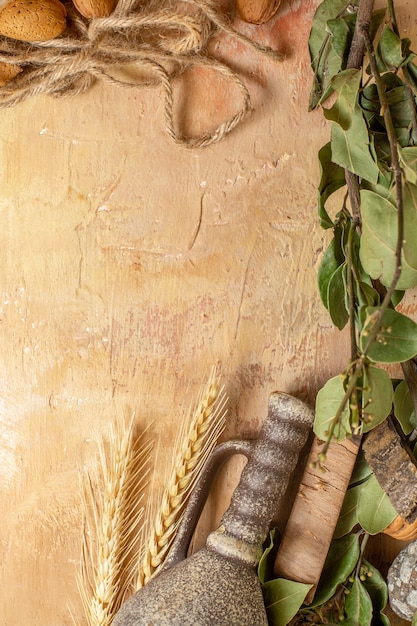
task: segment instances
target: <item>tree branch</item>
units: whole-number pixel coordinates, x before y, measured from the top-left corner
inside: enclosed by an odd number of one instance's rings
[[[372,16],[374,5],[374,0],[360,0],[358,8],[354,34],[347,62],[347,69],[359,69],[362,65],[366,45],[363,35],[365,31],[369,32],[369,27]]]
[[[369,29],[369,25],[371,20],[374,4],[374,0],[361,0],[358,9],[354,33],[347,63],[347,69],[360,69],[362,65],[365,51],[365,41],[363,36],[364,30]],[[348,170],[344,170],[353,217],[358,221],[358,228],[360,228],[361,219],[360,206],[359,180],[357,176]]]

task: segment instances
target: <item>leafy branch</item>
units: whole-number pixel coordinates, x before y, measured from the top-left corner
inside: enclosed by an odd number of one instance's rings
[[[336,328],[349,330],[350,360],[343,372],[327,381],[317,394],[314,430],[317,437],[325,442],[321,456],[325,455],[331,442],[366,434],[390,416],[396,419],[404,437],[413,446],[417,435],[417,323],[400,309],[405,292],[417,286],[417,68],[409,39],[400,37],[393,0],[388,0],[385,8],[374,11],[374,0],[323,0],[316,11],[309,38],[309,48],[314,75],[309,110],[320,109],[330,123],[331,139],[319,152],[321,175],[318,191],[318,213],[321,226],[334,234],[321,260],[318,276],[320,297]],[[260,579],[266,586],[270,606],[286,606],[285,617],[272,615],[269,623],[279,626],[313,623],[335,623],[390,626],[384,611],[388,599],[386,583],[379,572],[364,558],[368,536],[382,532],[398,514],[361,454],[345,499],[313,604],[302,605],[307,590],[298,583],[265,579],[265,564]],[[401,366],[405,380],[390,379],[386,365]]]
[[[410,360],[416,356],[417,346],[414,338],[417,324],[394,309],[405,290],[417,284],[417,255],[410,252],[411,245],[417,246],[415,231],[410,227],[417,218],[415,163],[409,161],[417,156],[413,131],[417,104],[413,95],[410,103],[410,83],[399,79],[400,68],[408,81],[417,73],[408,41],[399,39],[392,2],[389,7],[392,29],[382,23],[381,12],[373,12],[374,0],[360,0],[353,25],[351,5],[332,3],[325,0],[318,9],[311,33],[310,48],[315,77],[311,108],[323,105],[324,116],[332,122],[332,141],[321,150],[322,177],[319,189],[319,214],[323,228],[333,228],[334,238],[324,256],[319,272],[320,295],[336,326],[341,329],[349,322],[350,331],[351,359],[340,381],[330,380],[318,394],[317,405],[316,434],[326,441],[324,453],[331,440],[366,432],[388,416],[392,407],[393,384],[390,380],[391,398],[387,393],[376,414],[365,410],[364,397],[368,405],[381,395],[381,385],[387,384],[387,377],[375,373],[377,363],[404,363],[403,370],[413,400],[417,400],[415,371]],[[346,184],[347,190],[341,211],[332,220],[325,206],[329,197]],[[327,58],[315,55],[318,27],[334,33],[327,47]],[[334,22],[346,21],[346,29],[334,30]],[[324,108],[330,93],[335,99],[331,107]],[[397,122],[405,123],[412,130],[406,134]],[[336,42],[335,32],[344,32],[343,38]],[[395,349],[400,339],[405,350]],[[369,65],[365,74],[365,53]],[[378,32],[377,47],[373,44]],[[323,95],[314,101],[317,92]],[[352,37],[344,37],[348,30]]]
[[[322,174],[319,189],[319,215],[323,228],[333,230],[333,239],[325,253],[319,272],[319,287],[322,300],[339,330],[349,323],[351,361],[340,376],[329,380],[317,394],[315,433],[326,442],[321,454],[326,453],[331,441],[366,433],[392,414],[398,419],[405,436],[416,432],[415,421],[417,410],[417,373],[414,360],[417,353],[417,324],[396,309],[404,293],[417,285],[417,172],[417,144],[416,68],[409,40],[400,38],[392,0],[388,0],[389,23],[384,24],[380,13],[373,11],[374,0],[360,0],[353,29],[351,14],[325,0],[316,14],[310,39],[310,49],[315,78],[313,94],[322,93],[314,108],[322,106],[324,116],[332,122],[331,140],[319,153]],[[366,587],[366,574],[363,569],[367,533],[356,557],[355,575],[351,572],[346,582],[344,568],[330,576],[340,586],[329,588],[324,571],[322,578],[327,595],[316,593],[315,605],[300,610],[318,615],[326,611],[331,622],[372,624],[377,614],[378,623],[390,624],[381,612],[387,600],[385,587],[378,601]],[[351,533],[355,526],[370,532],[381,532],[397,514],[371,471],[362,484],[354,485],[346,496],[347,508],[341,515],[343,531]],[[325,30],[333,32],[333,38],[327,47],[329,57],[325,70],[313,65],[326,63],[315,56],[316,34],[325,21]],[[349,33],[343,50],[329,24],[346,16],[349,23]],[[328,198],[345,185],[347,189],[340,211],[332,219],[326,205]],[[391,380],[383,365],[401,363],[405,381]],[[345,534],[334,541],[334,545],[353,536]],[[334,563],[331,547],[328,558],[331,568]],[[317,76],[322,76],[323,84],[317,88]],[[330,107],[326,102],[331,93],[333,101]],[[375,499],[383,506],[376,512]],[[344,557],[342,561],[351,567],[352,562]],[[379,498],[372,490],[380,491]]]

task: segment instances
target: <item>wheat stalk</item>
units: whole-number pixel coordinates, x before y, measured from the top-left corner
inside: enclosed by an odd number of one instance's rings
[[[143,525],[144,508],[141,504],[146,477],[151,444],[135,439],[133,433],[134,415],[128,424],[119,420],[111,431],[108,455],[106,453],[104,441],[99,446],[103,489],[93,486],[93,480],[88,475],[85,491],[85,517],[81,572],[78,578],[78,583],[88,626],[109,626],[116,612],[121,605],[132,582],[135,567],[132,566],[132,555]]]
[[[216,368],[214,367],[202,392],[196,408],[193,413],[191,418],[182,430],[180,437],[181,445],[177,445],[178,453],[173,455],[175,459],[163,492],[162,499],[152,524],[147,523],[151,527],[148,540],[145,545],[140,556],[136,587],[138,589],[145,585],[151,577],[155,575],[162,565],[175,537],[175,533],[180,522],[191,491],[199,477],[203,467],[225,426],[225,407],[226,399]],[[189,423],[188,434],[184,431]]]

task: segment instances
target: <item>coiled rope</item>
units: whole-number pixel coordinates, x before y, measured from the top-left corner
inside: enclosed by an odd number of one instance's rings
[[[74,96],[88,90],[98,79],[126,87],[161,86],[165,96],[165,117],[166,131],[175,142],[190,148],[203,147],[220,140],[245,118],[251,107],[250,95],[246,86],[237,74],[229,66],[210,55],[207,49],[210,38],[221,32],[227,33],[271,59],[282,60],[282,56],[268,47],[261,46],[235,30],[226,16],[221,13],[215,0],[184,0],[180,2],[168,0],[161,10],[161,1],[119,0],[110,17],[87,19],[81,16],[71,2],[66,0],[67,26],[62,36],[43,42],[29,43],[0,37],[0,61],[20,66],[22,70],[14,79],[0,88],[0,108],[13,106],[34,95],[45,94],[59,98]],[[242,104],[236,113],[217,127],[196,137],[185,136],[176,129],[174,121],[173,79],[187,69],[197,65],[208,67],[234,83],[240,94]],[[135,77],[128,76],[121,78],[116,70],[134,65]]]

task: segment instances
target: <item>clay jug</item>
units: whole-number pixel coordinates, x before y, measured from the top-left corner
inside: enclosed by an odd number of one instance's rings
[[[300,400],[286,394],[274,393],[269,398],[268,414],[258,438],[251,443],[233,444],[236,451],[249,457],[228,509],[223,516],[219,527],[208,536],[205,547],[192,556],[173,565],[176,559],[171,557],[163,571],[152,579],[123,605],[115,617],[112,626],[268,626],[262,593],[256,570],[271,523],[283,499],[300,453],[310,433],[313,416],[312,410]],[[193,526],[189,519],[185,526]]]

